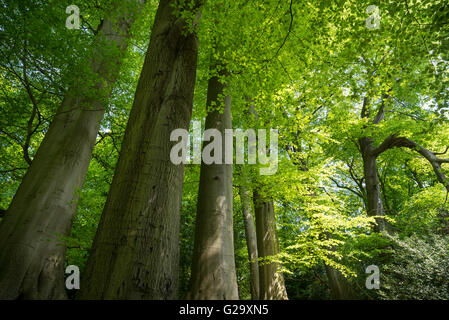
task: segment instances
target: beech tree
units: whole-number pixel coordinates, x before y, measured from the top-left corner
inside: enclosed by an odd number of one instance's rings
[[[100,122],[119,71],[121,60],[126,49],[129,36],[129,30],[139,9],[117,1],[113,6],[111,15],[104,18],[96,31],[95,56],[89,58],[90,70],[94,78],[92,86],[83,89],[81,79],[65,93],[63,101],[33,159],[10,205],[0,227],[0,249],[0,298],[15,299],[20,297],[27,299],[59,299],[65,297],[64,272],[65,246],[61,246],[57,236],[65,236],[69,234],[79,195],[76,191],[81,188],[89,165]],[[38,104],[27,79],[26,58],[22,59],[23,79],[33,104],[33,117],[38,111]],[[130,1],[141,8],[142,1]],[[116,48],[111,55],[110,47]],[[23,150],[29,150],[26,145]]]
[[[253,208],[251,201],[251,197],[250,192],[248,186],[244,184],[247,181],[242,181],[239,187],[239,196],[241,200],[243,219],[244,217],[244,223],[246,242],[248,254],[248,258],[250,265],[250,286],[251,298],[255,300],[259,299],[260,286],[259,283],[259,266],[258,261],[257,238],[254,219]],[[243,175],[242,180],[246,179]]]
[[[0,0],[0,281],[0,298],[13,299],[243,299],[447,299],[449,214],[448,201],[449,127],[448,122],[449,44],[448,1],[320,1],[134,0],[78,0],[80,29],[66,27],[75,16],[66,12],[67,1]],[[243,153],[228,150],[226,129],[255,130],[262,146],[258,130],[277,130],[278,142],[260,155],[275,156],[276,170],[267,176],[258,156],[255,164],[244,149],[244,164],[235,162]],[[81,288],[64,287],[64,270],[81,270]],[[375,289],[367,282],[378,266],[381,287]],[[170,141],[180,131],[191,135],[178,141]],[[170,156],[188,141],[185,147],[175,162]]]
[[[214,135],[210,137],[204,137],[205,141],[210,140],[213,136],[213,141],[204,144],[203,149],[198,198],[198,206],[195,227],[195,240],[192,269],[191,286],[187,298],[196,300],[203,299],[238,299],[237,283],[234,258],[233,223],[233,215],[232,164],[227,164],[229,155],[225,141],[225,129],[232,129],[231,110],[231,98],[226,93],[226,77],[228,73],[223,66],[212,65],[212,72],[219,72],[211,77],[208,84],[207,103],[208,113],[206,119],[205,130],[211,129],[216,130]]]
[[[260,282],[259,287],[261,300],[283,300],[287,299],[287,294],[282,273],[280,271],[278,263],[271,261],[279,252],[279,247],[274,210],[273,200],[262,196],[258,189],[254,190],[253,198],[255,210],[258,253],[261,259],[259,263],[259,276]]]

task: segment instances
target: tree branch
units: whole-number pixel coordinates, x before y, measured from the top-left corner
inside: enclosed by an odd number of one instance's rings
[[[388,137],[377,147],[372,151],[374,156],[378,156],[383,152],[389,149],[396,147],[403,147],[415,150],[425,158],[431,164],[439,182],[443,184],[447,191],[449,192],[449,182],[445,174],[441,170],[441,163],[449,163],[449,159],[441,159],[437,157],[435,153],[423,147],[414,141],[404,137],[398,137],[397,133]]]

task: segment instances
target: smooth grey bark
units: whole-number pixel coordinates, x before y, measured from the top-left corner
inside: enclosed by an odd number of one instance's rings
[[[445,174],[440,170],[443,163],[449,163],[449,159],[442,159],[438,157],[439,153],[434,153],[415,142],[407,138],[398,136],[398,134],[391,134],[379,145],[375,147],[372,138],[367,136],[359,138],[359,143],[363,161],[364,176],[367,197],[366,208],[368,216],[376,216],[377,225],[375,231],[392,233],[391,227],[384,218],[384,209],[377,165],[377,157],[387,150],[397,147],[405,147],[416,151],[430,163],[439,182],[449,191],[449,181]],[[326,271],[329,281],[332,297],[335,299],[359,299],[360,297],[345,277],[337,270],[326,265]],[[372,123],[379,124],[384,118],[384,103],[383,101]],[[369,117],[368,105],[369,101],[366,97],[363,103],[362,114],[362,118]],[[383,98],[388,98],[388,95]]]
[[[250,290],[252,299],[255,300],[259,299],[259,273],[258,258],[257,243],[257,239],[252,207],[251,202],[250,193],[247,186],[243,185],[239,185],[239,193],[241,201],[242,206],[242,210],[244,221],[245,232],[249,263],[250,263]]]
[[[366,207],[367,215],[371,217],[375,217],[376,223],[375,230],[379,232],[388,231],[390,228],[386,220],[381,217],[384,216],[384,210],[379,180],[378,176],[377,157],[378,155],[374,153],[375,146],[374,148],[372,137],[365,136],[358,139],[363,162],[363,174],[365,182],[366,196],[367,196]],[[384,97],[381,105],[375,117],[372,121],[373,124],[377,124],[383,120],[384,116],[384,100],[388,97]],[[361,115],[362,118],[370,118],[369,98],[365,96],[363,103]]]
[[[411,149],[417,152],[430,163],[437,179],[446,189],[449,193],[449,180],[441,169],[443,163],[449,163],[449,159],[440,158],[437,156],[445,153],[441,153],[433,152],[425,148],[414,141],[405,137],[401,137],[396,133],[389,136],[377,147],[372,151],[376,157],[387,150],[394,148],[398,148],[402,147]]]
[[[104,45],[105,42],[114,44],[118,49],[114,56],[103,56],[102,48],[97,49],[91,63],[92,74],[97,78],[93,88],[73,88],[69,89],[12,201],[0,226],[0,299],[66,299],[64,280],[65,247],[58,239],[58,235],[68,237],[79,196],[79,190],[82,186],[88,168],[101,119],[114,83],[118,75],[120,63],[127,46],[128,31],[138,11],[126,12],[121,7],[117,19],[105,18],[97,35],[97,41]],[[139,5],[143,1],[136,1]]]
[[[253,192],[253,199],[255,211],[256,223],[257,244],[259,259],[259,286],[260,290],[259,297],[262,300],[288,300],[283,274],[279,272],[279,264],[275,262],[269,262],[265,260],[279,253],[279,246],[277,234],[273,200],[269,198],[264,198],[257,188]]]
[[[188,23],[180,16],[174,14],[174,0],[161,0],[156,15],[146,56],[137,87],[119,158],[109,193],[81,283],[81,289],[77,298],[84,299],[176,299],[178,292],[179,224],[184,170],[184,165],[174,165],[170,160],[170,149],[175,143],[170,143],[170,133],[177,128],[187,129],[191,117],[198,51],[198,40],[195,32],[188,32]],[[199,0],[192,9],[178,8],[178,10],[190,10],[196,18],[194,24],[199,20]]]
[[[205,129],[217,129],[222,135],[222,164],[206,164],[202,162],[201,167],[195,232],[194,249],[190,289],[187,295],[187,299],[200,300],[206,299],[213,300],[223,300],[238,299],[238,290],[234,255],[233,222],[232,164],[225,164],[225,129],[232,129],[231,112],[231,99],[229,95],[224,96],[224,102],[220,103],[226,86],[217,76],[213,76],[208,82],[207,106],[208,108],[214,104],[218,106],[222,105],[224,109],[222,113],[216,109],[207,113]],[[203,149],[208,144],[204,143]]]

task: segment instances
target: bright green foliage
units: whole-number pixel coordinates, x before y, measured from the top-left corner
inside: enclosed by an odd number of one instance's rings
[[[366,215],[367,192],[364,184],[363,165],[358,139],[370,135],[376,146],[393,133],[406,137],[434,152],[443,153],[449,145],[449,127],[447,113],[449,106],[449,70],[448,59],[449,37],[449,7],[444,0],[386,1],[346,1],[206,0],[199,26],[199,54],[192,120],[201,120],[204,128],[207,82],[219,70],[210,70],[211,61],[219,61],[228,72],[228,93],[232,98],[233,128],[276,128],[279,132],[279,168],[274,176],[260,176],[258,165],[243,165],[247,178],[241,179],[240,168],[234,167],[234,187],[244,182],[249,188],[262,187],[262,193],[274,199],[281,253],[267,260],[279,262],[282,266],[290,299],[330,299],[325,264],[339,270],[364,297],[396,299],[448,299],[448,259],[449,205],[446,189],[439,183],[429,162],[414,150],[399,148],[390,149],[378,157],[378,172],[385,214],[400,238],[389,239],[372,231],[373,218]],[[67,1],[1,1],[0,37],[0,210],[7,208],[68,88],[75,83],[91,83],[95,80],[84,62],[96,51],[92,45],[96,30],[112,1],[77,1],[82,17],[81,30],[68,30],[65,25]],[[132,38],[100,130],[73,224],[71,236],[60,241],[68,246],[67,263],[84,268],[109,189],[148,41],[158,2],[149,0],[132,30]],[[180,245],[180,299],[187,292],[190,277],[200,166],[189,163],[186,167],[182,203]],[[240,198],[234,189],[234,244],[240,298],[250,299],[249,268]],[[365,289],[366,265],[377,264],[381,271],[381,292]],[[381,17],[379,29],[368,29],[366,8],[372,4],[378,5]],[[384,99],[385,118],[377,124],[372,123]],[[361,117],[363,99],[369,95],[368,117]],[[178,0],[177,6],[189,5],[194,2]],[[448,175],[448,164],[442,163],[442,171]]]

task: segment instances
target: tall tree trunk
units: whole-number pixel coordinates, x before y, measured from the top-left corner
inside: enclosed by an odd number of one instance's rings
[[[0,226],[0,299],[65,299],[64,272],[65,248],[58,239],[58,235],[65,236],[69,234],[79,195],[78,191],[82,186],[90,161],[98,130],[113,85],[118,75],[121,58],[125,51],[129,28],[137,11],[126,12],[120,7],[118,19],[106,18],[100,27],[97,40],[101,43],[104,41],[114,43],[119,49],[114,57],[103,55],[101,48],[96,51],[96,56],[92,59],[91,68],[97,83],[91,88],[73,88],[68,91],[19,188]]]
[[[175,0],[161,0],[157,11],[145,60],[140,77],[113,180],[82,281],[78,299],[177,299],[178,282],[179,230],[180,210],[184,172],[184,165],[174,165],[170,160],[170,135],[173,130],[180,128],[187,129],[191,117],[198,51],[198,42],[196,34],[185,30],[189,27],[182,16],[176,17],[174,13]],[[178,8],[178,10],[191,10],[196,17],[194,23],[199,19],[199,2],[195,2],[192,9]]]
[[[262,259],[259,264],[260,296],[260,300],[288,300],[283,274],[279,272],[279,264],[275,262],[268,263],[263,260],[279,253],[279,247],[277,234],[273,200],[262,197],[259,190],[255,189],[253,192],[253,200],[255,209],[258,255]]]
[[[377,157],[380,153],[376,152],[374,147],[372,138],[368,136],[365,136],[358,139],[363,162],[363,170],[366,188],[367,197],[366,208],[368,216],[373,217],[374,215],[377,223],[374,229],[378,232],[389,231],[391,229],[387,222],[383,217],[384,215],[384,210],[380,185],[378,176]],[[385,113],[385,102],[389,97],[388,93],[382,96],[382,102],[374,118],[371,122],[375,125],[379,124],[384,119]],[[368,96],[366,96],[363,101],[361,114],[361,118],[370,118],[371,111],[370,110],[370,100]]]
[[[232,129],[231,112],[231,103],[230,96],[224,96],[224,111],[214,110],[207,113],[205,129],[217,129],[223,137],[221,143],[222,151],[221,164],[207,164],[202,161],[201,168],[196,221],[191,283],[187,298],[196,300],[205,299],[217,300],[226,299],[238,299],[238,290],[235,266],[233,232],[233,201],[232,178],[232,164],[225,164],[225,129]],[[225,89],[225,84],[220,81],[219,77],[215,76],[208,80],[207,106],[220,105],[220,101]],[[203,149],[207,146],[205,142]]]
[[[367,198],[366,205],[367,215],[375,218],[377,224],[373,230],[379,232],[387,231],[390,229],[386,221],[383,217],[384,213],[383,203],[378,174],[377,161],[377,155],[374,151],[373,141],[371,137],[366,136],[359,138],[359,142],[363,163],[363,175],[365,182]],[[328,279],[332,298],[338,300],[359,299],[360,295],[353,287],[348,279],[343,276],[340,271],[331,267],[326,265],[326,272]],[[369,118],[370,114],[369,109],[369,98],[365,96],[363,103],[361,118]],[[384,105],[383,102],[372,122],[374,124],[378,124],[384,118]]]
[[[379,217],[384,216],[384,211],[379,179],[378,180],[377,157],[374,153],[373,141],[367,137],[363,137],[359,139],[359,144],[360,144],[363,162],[363,169],[367,195],[367,213],[369,217],[376,216],[377,225],[375,229],[380,232],[387,230],[387,224],[385,219]]]
[[[368,206],[367,211],[369,216],[375,216],[373,215],[383,216],[383,207],[378,177],[376,160],[379,155],[388,150],[397,147],[402,147],[409,148],[416,151],[429,161],[439,182],[449,191],[449,181],[446,176],[441,170],[442,163],[449,163],[449,159],[442,159],[437,157],[438,153],[433,152],[423,147],[412,140],[404,137],[400,137],[397,133],[389,136],[378,146],[374,147],[371,139],[367,138],[363,138],[359,139],[364,163],[364,175],[366,182],[368,201]],[[391,226],[382,218],[377,218],[378,228],[379,231],[384,231],[391,232]]]
[[[248,253],[248,257],[250,265],[250,282],[251,296],[253,300],[259,299],[259,279],[257,241],[256,232],[252,210],[251,200],[249,191],[247,187],[243,184],[239,186],[239,194],[241,199],[246,239]]]

